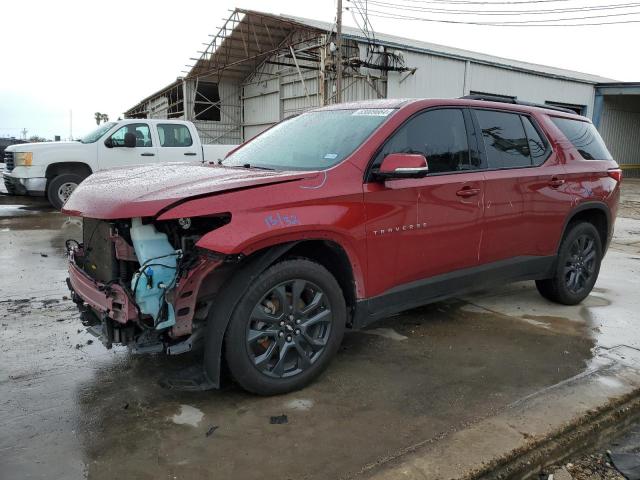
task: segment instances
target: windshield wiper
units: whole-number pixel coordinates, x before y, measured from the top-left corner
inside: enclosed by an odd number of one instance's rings
[[[262,166],[252,165],[248,163],[231,165],[223,163],[223,159],[219,159],[216,163],[217,163],[217,165],[225,166],[231,168],[235,168],[256,169],[270,171],[275,171],[275,169],[273,168],[266,167]],[[214,162],[209,162],[210,164]]]
[[[275,169],[262,166],[258,166],[249,164],[250,163],[248,163],[242,164],[242,167],[248,169],[255,169],[271,171],[275,170]]]

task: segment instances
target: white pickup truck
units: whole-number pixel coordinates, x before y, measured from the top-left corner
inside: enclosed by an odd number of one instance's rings
[[[222,158],[237,145],[203,145],[193,123],[185,121],[160,119],[127,119],[116,122],[105,123],[78,141],[66,142],[50,142],[13,145],[5,149],[3,177],[8,194],[45,196],[55,208],[60,209],[77,185],[94,172],[106,169],[162,162],[212,162]]]

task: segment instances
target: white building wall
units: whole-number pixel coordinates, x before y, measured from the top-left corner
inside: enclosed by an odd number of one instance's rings
[[[593,112],[594,94],[594,85],[568,80],[552,78],[534,74],[486,65],[478,64],[471,62],[469,76],[470,91],[503,95],[514,96],[521,100],[544,104],[547,101],[586,106],[586,113],[590,118]]]
[[[406,67],[417,69],[414,75],[407,72],[390,72],[388,78],[388,98],[455,98],[475,92],[516,97],[520,100],[538,103],[553,102],[586,106],[588,116],[592,116],[594,97],[594,85],[568,80],[546,77],[541,75],[467,61],[413,52],[403,52]]]
[[[244,85],[242,98],[243,104],[243,130],[244,140],[247,140],[260,133],[274,123],[280,121],[280,110],[279,106],[280,98],[280,91],[279,78],[275,77],[267,77],[255,82]]]
[[[168,102],[165,96],[155,98],[149,101],[148,106],[148,118],[158,118],[162,119],[167,117]]]
[[[388,98],[451,98],[464,96],[465,61],[411,52],[403,52],[406,67],[417,68],[416,73],[404,72],[388,72],[387,94]]]

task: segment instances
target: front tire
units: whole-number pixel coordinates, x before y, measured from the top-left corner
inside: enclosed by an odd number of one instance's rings
[[[55,209],[60,210],[71,194],[84,179],[84,177],[78,174],[72,173],[64,173],[55,177],[48,182],[47,191],[47,198],[49,202]]]
[[[602,257],[602,244],[599,233],[591,223],[583,222],[571,225],[561,244],[558,254],[556,267],[553,278],[535,281],[537,288],[541,295],[551,301],[566,305],[576,305],[589,295],[594,286],[598,276]]]
[[[245,390],[261,395],[280,394],[300,389],[307,385],[323,371],[336,353],[343,338],[347,312],[343,294],[335,278],[322,266],[309,260],[297,259],[283,261],[270,267],[255,279],[241,299],[232,316],[225,337],[225,357],[230,371],[235,381]]]

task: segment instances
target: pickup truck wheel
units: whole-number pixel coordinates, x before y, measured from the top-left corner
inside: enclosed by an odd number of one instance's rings
[[[602,246],[600,237],[595,227],[591,223],[584,222],[573,224],[563,239],[558,254],[555,276],[549,279],[535,281],[537,288],[542,296],[554,302],[567,305],[576,305],[588,296],[594,286],[598,276],[602,257]]]
[[[237,383],[248,391],[262,395],[273,395],[297,390],[308,384],[322,372],[336,353],[343,338],[346,321],[346,306],[343,294],[336,280],[323,266],[308,260],[298,259],[280,262],[266,270],[251,284],[232,315],[225,337],[225,356],[230,372]]]
[[[71,194],[75,189],[84,179],[84,177],[78,174],[70,173],[65,173],[55,177],[49,181],[47,188],[47,198],[51,205],[58,210],[60,210]]]

